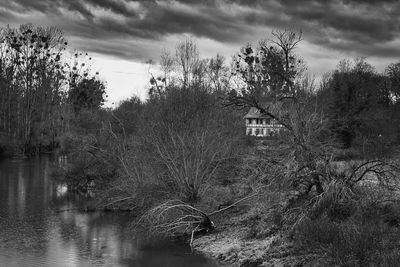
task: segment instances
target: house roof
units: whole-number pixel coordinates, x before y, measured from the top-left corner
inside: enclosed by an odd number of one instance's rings
[[[246,119],[247,118],[268,118],[270,117],[262,113],[261,112],[258,108],[254,107],[251,107],[247,114],[243,117]]]

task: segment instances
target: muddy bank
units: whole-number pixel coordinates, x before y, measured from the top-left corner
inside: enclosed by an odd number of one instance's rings
[[[204,255],[210,258],[218,260],[223,266],[242,267],[271,266],[326,266],[326,262],[318,258],[318,256],[313,254],[305,255],[293,255],[294,253],[293,249],[290,243],[276,244],[281,242],[279,236],[273,236],[269,238],[261,240],[243,240],[233,237],[226,233],[220,234],[213,234],[196,239],[193,244],[195,251]]]
[[[248,238],[248,230],[245,225],[238,224],[237,220],[233,219],[234,223],[227,223],[223,218],[215,232],[196,238],[193,243],[193,247],[196,252],[216,260],[224,266],[241,267],[272,266],[325,266],[329,265],[326,259],[322,259],[320,255],[312,254],[302,251],[297,251],[290,240],[283,233],[279,232],[272,233],[262,238]]]

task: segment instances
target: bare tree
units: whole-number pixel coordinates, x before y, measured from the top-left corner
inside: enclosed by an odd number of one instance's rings
[[[187,36],[186,39],[178,43],[175,52],[175,58],[177,69],[181,78],[183,88],[187,88],[190,84],[197,66],[198,66],[200,58],[199,57],[199,51],[197,45],[191,36]]]
[[[208,74],[211,85],[214,89],[215,90],[220,91],[225,88],[227,88],[231,77],[229,68],[225,65],[225,58],[218,54],[217,55],[209,60],[208,65]]]
[[[208,59],[202,59],[198,60],[194,67],[192,71],[192,85],[197,86],[201,86],[205,85],[204,83],[206,82],[207,72]]]
[[[161,70],[162,70],[164,77],[163,76],[164,82],[164,87],[168,87],[167,86],[169,83],[170,85],[172,72],[173,72],[175,67],[173,55],[172,57],[171,53],[164,49],[161,54],[160,59]]]
[[[187,88],[191,86],[201,86],[219,91],[223,88],[227,88],[231,75],[228,67],[223,64],[225,60],[222,56],[218,55],[214,58],[209,59],[205,59],[200,58],[199,51],[196,42],[189,36],[178,43],[175,49],[175,55],[171,55],[171,53],[164,49],[161,53],[160,62],[161,76],[151,73],[151,83],[153,92],[159,92],[158,88],[161,86],[165,89],[174,81],[179,81],[175,85],[183,86],[181,88]]]

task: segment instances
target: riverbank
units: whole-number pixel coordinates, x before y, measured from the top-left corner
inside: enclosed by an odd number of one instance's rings
[[[326,203],[321,202],[323,209],[316,208],[309,218],[304,218],[294,223],[290,222],[290,217],[284,209],[276,207],[285,207],[295,193],[289,191],[282,195],[270,196],[267,192],[236,207],[224,213],[213,219],[216,228],[214,232],[196,238],[193,242],[193,247],[195,251],[218,261],[224,266],[240,267],[263,266],[339,266],[351,263],[352,266],[362,266],[365,262],[385,266],[397,266],[399,257],[398,242],[393,237],[398,235],[399,231],[400,220],[397,201],[374,205],[375,201],[384,199],[375,183],[361,185],[352,192],[365,192],[358,202],[350,202],[330,207],[332,200],[326,198]],[[369,161],[366,159],[348,159],[331,163],[336,171],[346,173],[355,167]],[[400,157],[398,153],[394,153],[386,161],[391,162],[397,162]],[[239,180],[237,187],[244,185],[246,180]],[[295,212],[295,204],[289,212]],[[327,185],[326,190],[332,190]]]
[[[224,221],[224,219],[220,218],[215,232],[196,238],[193,242],[193,248],[196,252],[218,261],[222,266],[243,267],[270,266],[327,266],[327,260],[316,254],[297,251],[293,244],[285,234],[272,228],[266,230],[263,238],[255,238],[249,237],[249,228],[245,225],[241,225],[241,219],[247,215],[243,214],[229,219],[231,222]],[[229,216],[224,217],[229,218]]]

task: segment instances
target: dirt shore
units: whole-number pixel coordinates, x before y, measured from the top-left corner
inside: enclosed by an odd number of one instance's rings
[[[293,255],[293,251],[290,244],[274,244],[276,243],[280,243],[280,237],[276,236],[261,240],[243,240],[224,234],[212,234],[198,238],[194,241],[193,245],[196,252],[203,254],[210,258],[215,259],[223,266],[242,267],[256,267],[260,266],[265,267],[275,266],[279,267],[288,266],[326,266],[326,262],[321,262],[321,259],[318,259],[318,255]]]
[[[232,220],[232,213],[230,216],[226,216],[219,218],[215,232],[211,233],[195,238],[193,242],[193,247],[196,252],[218,261],[223,266],[241,267],[272,266],[327,266],[327,262],[318,255],[305,253],[300,251],[296,251],[292,243],[280,232],[270,231],[262,237],[249,237],[249,229],[247,225],[240,222],[240,218],[244,215],[236,215]],[[228,223],[225,218],[231,218]]]

